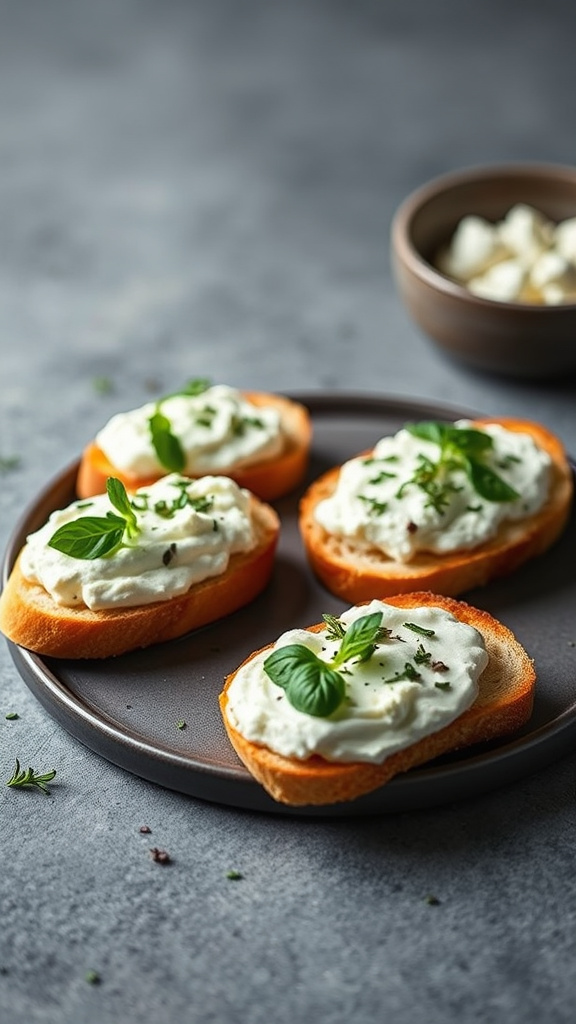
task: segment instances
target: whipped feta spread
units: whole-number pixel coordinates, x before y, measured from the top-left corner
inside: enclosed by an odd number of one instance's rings
[[[497,424],[485,424],[481,429],[492,437],[493,445],[482,460],[520,495],[513,501],[490,501],[479,497],[463,468],[448,470],[446,478],[445,503],[440,510],[431,502],[429,493],[413,481],[425,459],[438,460],[439,446],[432,442],[415,437],[406,429],[379,441],[370,457],[356,457],[342,466],[334,493],[315,507],[315,519],[328,533],[350,541],[357,548],[367,550],[374,549],[397,561],[407,563],[422,551],[444,554],[461,549],[473,549],[493,537],[503,521],[520,520],[537,512],[546,501],[550,486],[551,460],[548,454],[537,446],[528,434],[509,431]],[[472,426],[463,420],[456,423],[456,427]]]
[[[182,472],[190,475],[215,474],[233,467],[239,467],[281,454],[284,443],[280,417],[276,408],[253,405],[240,392],[226,385],[215,385],[196,395],[179,394],[162,399],[159,403],[152,402],[132,411],[115,414],[97,435],[96,443],[112,464],[120,471],[143,477],[165,472],[154,448],[149,420],[159,410],[169,420],[172,434],[180,441],[186,460]]]
[[[316,753],[329,761],[382,763],[389,755],[440,729],[454,720],[473,704],[478,692],[478,680],[489,660],[481,634],[473,627],[461,622],[445,610],[433,607],[403,609],[375,600],[368,605],[351,607],[339,617],[345,627],[360,617],[376,612],[383,612],[382,626],[391,632],[377,647],[370,660],[359,662],[353,658],[345,664],[346,697],[339,707],[329,717],[320,718],[299,711],[290,704],[282,688],[272,682],[262,667],[271,650],[261,652],[239,669],[228,689],[225,712],[231,725],[245,738],[290,758],[305,759]],[[287,631],[276,641],[275,649],[292,644],[302,644],[329,663],[339,647],[338,641],[328,640],[325,631],[318,633],[298,629]],[[407,662],[414,667],[413,678],[404,678]],[[425,633],[414,632],[412,625],[420,627]]]
[[[93,610],[138,606],[171,599],[184,593],[194,584],[225,572],[232,554],[250,550],[255,544],[249,494],[227,477],[208,476],[196,481],[172,473],[151,486],[138,490],[130,499],[136,512],[138,532],[113,554],[89,560],[73,557],[47,545],[60,526],[87,516],[103,517],[114,511],[107,495],[99,495],[87,501],[76,501],[63,510],[53,512],[45,525],[27,538],[21,557],[21,570],[25,578],[41,585],[58,605],[76,607],[84,605]]]

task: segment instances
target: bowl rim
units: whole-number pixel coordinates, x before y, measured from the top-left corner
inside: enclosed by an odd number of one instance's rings
[[[491,163],[468,166],[440,174],[417,187],[405,197],[394,213],[391,225],[391,234],[393,253],[407,263],[414,274],[430,286],[458,300],[490,309],[528,312],[536,316],[556,316],[576,311],[576,302],[549,305],[525,302],[488,299],[470,292],[467,288],[445,275],[425,259],[412,243],[409,229],[412,219],[423,205],[435,197],[456,187],[477,181],[486,181],[492,178],[521,178],[548,177],[551,181],[561,180],[573,183],[576,191],[576,166],[546,162],[509,162],[500,164]]]

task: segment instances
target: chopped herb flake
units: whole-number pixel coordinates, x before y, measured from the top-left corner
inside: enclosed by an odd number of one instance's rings
[[[404,627],[409,629],[415,633],[422,636],[427,637],[431,637],[435,635],[435,631],[432,629],[427,629],[416,624],[411,622],[406,622],[402,624]]]

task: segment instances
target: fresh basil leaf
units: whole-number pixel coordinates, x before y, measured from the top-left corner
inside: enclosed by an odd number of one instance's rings
[[[328,717],[339,707],[345,697],[345,685],[343,677],[317,658],[317,664],[307,663],[299,666],[286,689],[286,695],[291,704],[298,710],[311,716],[318,717]]]
[[[273,682],[285,690],[287,698],[295,709],[315,717],[327,717],[340,705],[344,697],[345,685],[342,676],[331,668],[303,644],[291,644],[276,650],[264,660],[264,670]]]
[[[368,660],[373,655],[375,642],[379,636],[383,616],[383,612],[375,612],[357,619],[351,623],[346,632],[334,661],[334,665],[339,665],[355,657],[362,661]]]
[[[446,443],[447,436],[451,428],[448,425],[438,421],[424,421],[416,423],[407,423],[405,426],[409,433],[420,439],[432,442],[442,446]]]
[[[157,410],[149,419],[149,423],[153,447],[162,466],[171,471],[180,472],[184,469],[186,460],[182,446],[178,438],[172,433],[170,420]]]
[[[474,488],[481,497],[492,502],[510,502],[519,498],[520,494],[508,484],[490,468],[482,463],[472,458],[468,458],[466,462],[468,476]]]
[[[91,560],[111,554],[119,548],[122,542],[126,525],[125,520],[109,512],[106,517],[97,517],[87,516],[66,524],[57,529],[48,542],[49,546],[76,559]]]
[[[191,378],[186,384],[184,388],[180,393],[180,394],[188,396],[197,396],[203,393],[211,387],[211,380],[208,378]]]
[[[485,432],[470,428],[462,428],[455,427],[447,429],[447,441],[458,449],[464,455],[474,456],[484,453],[493,447],[493,440],[491,436]]]
[[[137,532],[137,519],[133,508],[128,497],[125,486],[117,478],[109,477],[106,484],[108,497],[111,503],[125,518],[130,533]]]
[[[164,402],[171,398],[184,396],[185,397],[196,397],[208,390],[212,385],[211,379],[206,378],[191,378],[182,389],[163,396],[159,401]]]
[[[288,687],[293,673],[299,665],[307,662],[314,663],[320,660],[309,648],[302,644],[289,644],[273,651],[265,660],[263,666],[264,670],[274,683],[284,689]]]

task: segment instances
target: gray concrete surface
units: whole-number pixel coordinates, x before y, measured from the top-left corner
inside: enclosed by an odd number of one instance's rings
[[[197,374],[261,389],[357,390],[453,402],[482,411],[540,418],[576,452],[575,381],[520,384],[475,375],[442,359],[407,319],[393,288],[388,257],[389,220],[404,195],[433,175],[468,164],[507,160],[575,161],[576,76],[573,3],[487,2],[191,0],[26,0],[19,4],[1,0],[0,10],[0,457],[21,460],[0,478],[0,539],[3,548],[21,511],[112,414]],[[0,653],[0,1014],[3,1024],[133,1024],[150,1021],[261,1024],[307,1021],[412,1024],[563,1024],[574,1019],[576,932],[574,755],[495,794],[435,809],[359,820],[292,820],[232,810],[169,792],[113,767],[67,735],[29,694],[2,643]],[[15,760],[59,771],[50,796],[12,791],[4,785]],[[170,851],[169,867],[151,861],[150,844]],[[113,385],[105,395],[96,386],[102,377]]]

